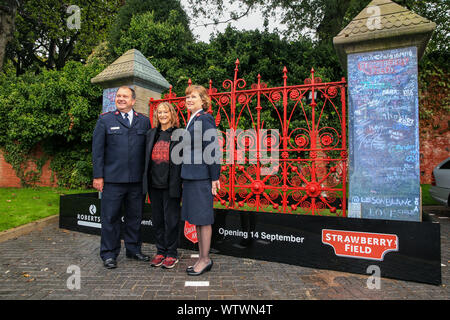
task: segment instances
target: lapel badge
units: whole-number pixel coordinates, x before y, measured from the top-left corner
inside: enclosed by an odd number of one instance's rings
[[[116,110],[115,115],[118,115],[119,113],[119,111],[117,111]]]

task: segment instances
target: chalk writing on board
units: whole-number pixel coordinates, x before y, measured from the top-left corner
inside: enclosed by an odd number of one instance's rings
[[[350,213],[355,217],[367,218],[419,221],[420,180],[419,159],[417,61],[417,47],[399,49],[353,54],[348,55],[349,91],[349,206],[355,209]]]
[[[119,88],[109,88],[103,90],[103,104],[102,113],[103,113],[116,110],[115,100],[115,96],[118,89]]]

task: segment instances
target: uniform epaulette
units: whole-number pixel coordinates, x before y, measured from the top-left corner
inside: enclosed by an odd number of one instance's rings
[[[113,111],[110,111],[106,112],[99,115],[102,116],[106,114],[110,113]]]

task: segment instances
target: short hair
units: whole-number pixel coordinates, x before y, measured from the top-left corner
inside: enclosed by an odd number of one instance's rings
[[[159,127],[160,125],[160,123],[158,119],[157,112],[160,107],[165,107],[169,109],[169,112],[171,116],[171,125],[177,128],[179,128],[179,120],[176,112],[175,109],[171,103],[166,102],[162,102],[154,109],[153,118],[153,126],[155,127]]]
[[[211,99],[208,93],[206,88],[200,85],[192,85],[188,87],[187,87],[185,91],[186,96],[190,94],[194,91],[198,93],[202,101],[202,107],[204,111],[208,111],[211,106]]]
[[[116,93],[121,89],[129,89],[131,91],[131,95],[133,100],[136,100],[136,94],[134,89],[128,86],[123,86],[119,87]]]

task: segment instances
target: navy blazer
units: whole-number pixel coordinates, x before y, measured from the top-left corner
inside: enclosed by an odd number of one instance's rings
[[[188,148],[183,148],[183,161],[181,169],[181,178],[187,180],[203,180],[210,179],[213,181],[219,180],[221,167],[221,160],[217,134],[217,128],[214,119],[212,115],[202,110],[197,114],[186,129],[186,134],[189,135],[190,139],[183,139],[184,144],[188,143]],[[208,136],[204,136],[206,132]]]
[[[93,175],[94,178],[103,178],[106,183],[136,183],[141,182],[144,170],[145,148],[145,136],[150,127],[150,122],[148,117],[134,111],[133,120],[131,127],[128,121],[124,119],[119,111],[115,110],[100,115],[93,133],[92,149]]]
[[[181,164],[175,164],[172,159],[172,154],[173,148],[179,143],[171,140],[169,147],[169,196],[173,198],[181,198],[181,179],[180,175],[181,169]],[[152,164],[151,156],[155,142],[156,136],[158,132],[158,128],[151,128],[147,133],[146,143],[145,158],[145,167],[143,177],[143,194],[147,193],[152,182],[148,180],[151,172],[151,162]]]

